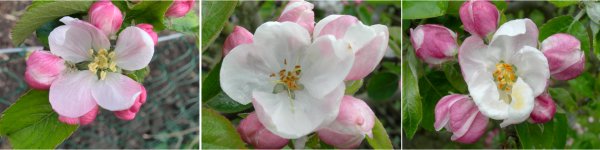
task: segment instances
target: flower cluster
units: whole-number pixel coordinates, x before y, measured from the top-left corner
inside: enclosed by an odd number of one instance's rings
[[[109,1],[101,0],[93,4],[88,11],[89,22],[66,16],[59,20],[65,25],[55,28],[48,37],[50,51],[39,50],[32,52],[26,62],[27,66],[25,74],[25,80],[33,89],[49,90],[49,100],[53,110],[58,113],[60,121],[69,124],[78,124],[85,125],[90,123],[95,119],[100,107],[113,112],[119,119],[130,120],[134,119],[142,104],[146,102],[146,91],[143,85],[126,76],[127,73],[145,68],[149,63],[154,53],[154,46],[157,42],[157,35],[150,24],[139,24],[125,28],[120,31],[123,20],[123,15],[119,9]],[[185,11],[175,11],[171,14],[186,14],[189,8]],[[111,44],[111,39],[116,39],[116,43]],[[183,7],[175,4],[170,7]]]
[[[389,36],[387,27],[382,25],[365,25],[353,16],[341,15],[329,15],[315,24],[313,4],[303,1],[292,1],[287,4],[277,22],[267,22],[258,27],[253,34],[242,27],[237,26],[227,38],[223,48],[224,58],[220,72],[220,83],[224,92],[234,100],[242,104],[253,104],[255,111],[243,120],[237,128],[244,141],[258,148],[281,148],[287,144],[289,139],[298,139],[306,136],[311,133],[316,132],[322,141],[338,148],[355,148],[362,142],[366,135],[370,136],[375,120],[375,114],[364,101],[345,94],[345,81],[360,80],[372,72],[381,60],[387,48]]]
[[[581,50],[579,40],[569,34],[559,33],[545,39],[538,46],[538,29],[535,23],[528,19],[511,20],[498,27],[499,17],[498,9],[489,1],[469,0],[460,7],[459,14],[465,30],[472,35],[464,40],[461,45],[457,45],[457,34],[444,26],[427,24],[411,29],[411,41],[417,56],[423,61],[432,65],[438,65],[448,61],[454,60],[457,53],[463,77],[468,87],[469,95],[452,94],[442,98],[437,104],[435,110],[435,127],[438,131],[445,127],[449,131],[453,133],[452,140],[463,143],[472,143],[478,140],[485,132],[489,118],[496,120],[502,120],[499,127],[505,127],[512,124],[518,124],[528,119],[533,123],[545,123],[552,119],[556,110],[555,104],[547,91],[551,77],[556,80],[569,80],[578,76],[583,72],[585,59],[584,54]]]

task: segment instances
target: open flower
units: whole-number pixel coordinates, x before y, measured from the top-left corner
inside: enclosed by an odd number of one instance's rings
[[[129,27],[123,30],[119,36],[116,45],[112,50],[108,38],[101,30],[86,22],[69,17],[64,17],[59,20],[65,24],[54,29],[49,36],[49,46],[52,54],[59,56],[64,60],[67,67],[56,80],[53,81],[50,87],[49,100],[52,107],[60,116],[68,118],[78,118],[88,113],[98,106],[111,111],[117,111],[129,109],[143,92],[140,84],[126,76],[121,74],[122,70],[127,70],[131,71],[141,69],[147,66],[153,54],[154,50],[152,38],[142,29],[135,27]]]
[[[346,80],[358,80],[364,78],[374,70],[382,59],[388,46],[389,34],[386,26],[378,24],[370,26],[365,25],[356,18],[357,17],[346,15],[330,15],[318,22],[315,27],[313,35],[315,39],[321,36],[328,35],[332,35],[339,39],[349,42],[352,49],[355,55],[355,60],[352,69],[346,78]]]
[[[267,22],[257,28],[251,44],[243,44],[236,47],[224,58],[220,73],[220,84],[224,92],[234,100],[242,104],[247,104],[252,102],[260,121],[268,130],[281,137],[291,139],[302,137],[331,122],[337,117],[341,101],[345,88],[344,79],[349,72],[354,61],[354,54],[347,41],[337,40],[333,35],[321,36],[312,40],[308,31],[300,25],[290,22]]]
[[[493,36],[489,45],[485,45],[480,37],[476,36],[470,36],[461,45],[458,56],[463,75],[468,87],[470,94],[482,113],[487,117],[498,120],[505,120],[499,125],[502,127],[512,124],[520,123],[528,118],[534,106],[534,98],[542,93],[546,87],[547,81],[550,75],[547,58],[537,49],[538,35],[538,31],[536,26],[530,19],[520,19],[507,22],[500,27]]]

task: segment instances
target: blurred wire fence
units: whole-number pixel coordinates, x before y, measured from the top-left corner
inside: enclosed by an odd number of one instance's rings
[[[144,83],[148,94],[147,100],[134,120],[124,121],[117,118],[110,111],[102,110],[93,123],[80,128],[58,148],[84,148],[88,147],[101,148],[198,148],[199,112],[199,72],[198,65],[199,61],[198,38],[177,33],[159,38],[159,43],[155,48],[155,53],[150,64],[150,72]],[[25,59],[28,51],[41,49],[41,47],[20,47],[0,50],[0,111],[3,111],[16,101],[29,88],[24,81]],[[0,148],[10,148],[5,138],[0,143]]]

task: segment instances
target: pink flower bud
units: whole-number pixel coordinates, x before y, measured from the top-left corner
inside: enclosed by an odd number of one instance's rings
[[[239,45],[244,44],[252,43],[253,41],[253,34],[243,27],[239,26],[235,26],[233,31],[226,39],[224,43],[223,50],[223,56],[227,55],[230,51]]]
[[[312,33],[315,24],[314,17],[314,13],[312,10],[314,7],[314,5],[308,2],[301,0],[295,0],[289,2],[281,14],[278,20],[279,22],[283,22],[287,21],[294,22],[300,25],[305,28],[310,32],[308,33]]]
[[[553,118],[556,111],[556,106],[549,93],[543,93],[537,97],[536,98],[534,103],[534,107],[530,115],[531,121],[534,123],[544,123],[549,121]]]
[[[429,64],[434,65],[440,64],[453,58],[454,55],[456,55],[457,51],[456,33],[445,27],[439,25],[429,24],[424,25],[418,25],[415,29],[411,29],[411,42],[417,56],[422,60]]]
[[[144,24],[139,24],[135,26],[139,28],[140,28],[150,35],[150,36],[153,40],[154,41],[154,45],[156,45],[158,42],[158,37],[156,32],[154,32],[153,27],[152,25],[143,23]]]
[[[344,96],[341,103],[339,113],[335,121],[322,129],[318,130],[318,135],[321,140],[326,143],[332,145],[337,148],[355,148],[359,146],[365,137],[365,135],[372,136],[372,128],[374,127],[375,119],[375,114],[365,102],[359,99],[357,99],[351,96]]]
[[[82,125],[86,125],[89,124],[94,121],[99,111],[98,106],[94,107],[87,113],[80,117],[76,118],[71,118],[63,116],[59,116],[59,121],[67,124],[74,125],[78,124]]]
[[[50,53],[51,52],[41,50],[37,50],[32,52],[26,62],[27,65],[25,73],[25,80],[31,88],[36,89],[45,90],[49,89],[53,81],[58,78],[65,68],[66,68],[64,60],[57,56]]]
[[[466,95],[453,94],[444,97],[436,104],[435,111],[435,121],[434,126],[437,132],[438,131],[445,127],[447,131],[454,133],[451,138],[452,141],[456,141],[462,143],[473,143],[477,141],[485,132],[489,119],[479,112],[478,108],[472,100]]]
[[[132,105],[129,109],[118,111],[114,111],[114,115],[118,118],[124,120],[133,120],[138,112],[142,105],[143,104],[145,103],[147,96],[146,90],[143,85],[140,85],[141,89],[141,94],[139,95],[138,100],[134,102],[133,107]]]
[[[116,34],[119,30],[123,21],[123,17],[120,10],[108,0],[102,0],[94,3],[90,8],[88,13],[90,19],[90,23],[101,30],[104,34],[110,37]]]
[[[276,135],[271,132],[264,127],[260,122],[255,112],[251,112],[247,117],[242,120],[237,128],[237,130],[240,134],[242,138],[245,142],[254,146],[254,148],[261,149],[279,149],[283,147],[288,144],[289,140]]]
[[[473,35],[478,36],[483,39],[487,37],[489,33],[490,34],[494,32],[497,28],[499,20],[499,12],[495,5],[486,0],[481,1],[479,0],[469,0],[464,2],[459,11],[460,17],[463,23],[465,30]]]
[[[551,75],[554,79],[561,80],[569,80],[575,78],[581,74],[584,70],[585,58],[584,54],[581,50],[580,45],[580,41],[576,38],[568,34],[559,33],[551,36],[544,40],[541,45],[541,50],[548,60],[549,67]]]
[[[185,16],[194,6],[194,4],[195,0],[174,0],[171,6],[170,6],[165,14],[165,16],[175,18],[177,18]]]

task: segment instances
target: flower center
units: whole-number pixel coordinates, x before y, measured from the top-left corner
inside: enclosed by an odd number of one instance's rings
[[[95,51],[91,49],[89,51],[90,55],[92,55],[93,59],[93,61],[88,64],[88,70],[97,75],[100,80],[102,80],[106,78],[107,72],[115,72],[117,71],[116,64],[114,61],[115,56],[115,52],[108,52],[108,50],[104,49],[100,49],[99,51]]]
[[[496,69],[493,74],[493,76],[497,84],[498,88],[498,89],[502,90],[505,92],[510,93],[512,86],[516,81],[515,67],[509,64],[503,62],[499,62],[501,63],[496,64]]]
[[[279,76],[278,80],[275,81],[276,85],[274,86],[273,93],[276,94],[281,92],[286,91],[291,99],[295,99],[295,96],[294,91],[296,90],[300,90],[304,89],[304,86],[297,81],[300,79],[301,71],[301,66],[296,64],[292,70],[282,69],[280,70],[278,74],[273,73],[269,75],[271,78],[275,78]],[[288,60],[284,59],[284,69],[286,65],[287,67],[287,61]]]

